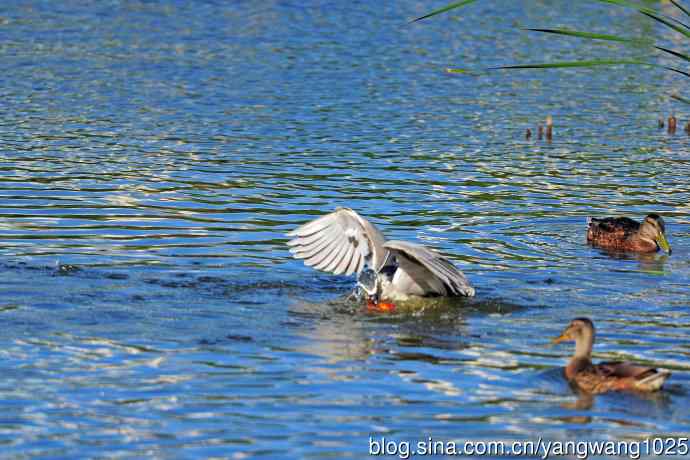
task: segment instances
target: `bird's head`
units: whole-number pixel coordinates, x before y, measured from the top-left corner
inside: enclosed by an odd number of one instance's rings
[[[655,242],[659,248],[670,255],[671,253],[671,248],[665,236],[665,224],[663,218],[656,214],[649,214],[645,219],[640,228],[640,235],[644,238]]]

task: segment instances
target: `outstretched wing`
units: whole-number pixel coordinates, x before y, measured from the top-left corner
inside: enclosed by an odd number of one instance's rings
[[[473,296],[475,292],[464,274],[447,259],[437,252],[422,245],[403,241],[389,241],[384,244],[384,248],[389,249],[397,259],[398,266],[419,286],[427,290],[427,294],[448,295]],[[440,289],[441,284],[446,292]]]
[[[348,208],[339,208],[333,212],[309,222],[288,233],[293,239],[287,243],[294,257],[303,260],[305,264],[319,270],[337,274],[344,274],[349,275],[360,272],[366,264],[376,271],[383,265],[387,252],[384,248],[385,239],[379,230],[375,226],[352,210]]]

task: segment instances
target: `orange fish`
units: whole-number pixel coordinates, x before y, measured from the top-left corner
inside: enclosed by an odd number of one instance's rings
[[[395,311],[396,307],[394,303],[386,302],[375,302],[371,300],[367,300],[367,307],[368,311],[373,312],[391,313]]]

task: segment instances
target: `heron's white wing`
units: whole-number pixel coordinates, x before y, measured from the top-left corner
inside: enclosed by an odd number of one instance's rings
[[[403,241],[389,241],[384,244],[384,248],[389,249],[395,256],[397,252],[404,257],[399,257],[398,264],[418,286],[427,286],[435,292],[428,292],[443,295],[450,295],[473,296],[475,292],[464,274],[447,259],[437,252],[422,245]],[[434,286],[438,285],[439,280],[448,292],[439,292]]]
[[[344,274],[349,275],[360,272],[367,263],[372,269],[378,270],[385,260],[384,237],[375,226],[352,210],[348,208],[339,208],[335,211],[309,222],[286,234],[293,238],[287,243],[294,257],[303,260],[305,264],[319,270],[337,274]]]

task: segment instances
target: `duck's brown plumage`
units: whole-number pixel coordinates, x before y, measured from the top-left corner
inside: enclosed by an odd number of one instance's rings
[[[583,368],[578,369],[574,372],[571,366],[566,367],[566,378],[579,389],[587,393],[599,394],[611,391],[635,391],[650,392],[659,390],[670,374],[666,371],[659,371],[655,368],[636,365],[625,362],[604,362],[596,364],[589,363]]]
[[[569,382],[583,392],[597,394],[613,391],[631,391],[650,392],[659,390],[670,375],[670,372],[627,362],[604,362],[594,365],[591,360],[591,353],[594,341],[594,327],[592,321],[586,318],[575,318],[554,342],[571,341],[576,341],[576,350],[565,369],[565,375]]]
[[[627,217],[588,218],[587,241],[596,246],[604,248],[623,251],[646,252],[654,252],[661,248],[665,250],[668,245],[665,236],[665,224],[662,218],[656,214],[649,214],[641,224]]]

